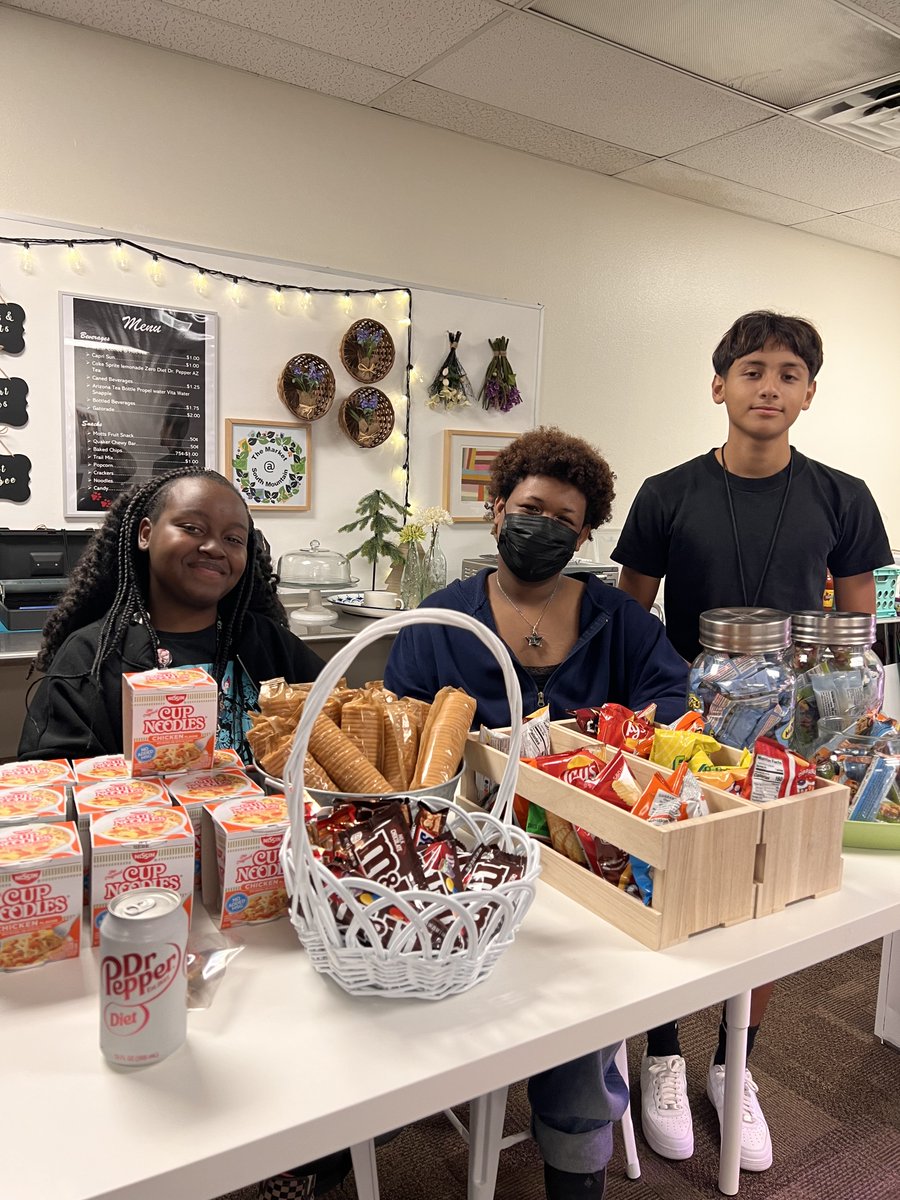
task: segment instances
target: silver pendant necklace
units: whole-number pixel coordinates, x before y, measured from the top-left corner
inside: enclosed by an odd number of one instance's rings
[[[524,639],[529,647],[539,648],[543,645],[544,637],[538,633],[538,628],[548,608],[555,596],[562,580],[562,573],[557,579],[557,583],[544,605],[539,616],[533,624],[503,589],[497,573],[496,578],[497,587],[500,593],[507,602],[525,622],[531,629],[530,634],[525,635]]]

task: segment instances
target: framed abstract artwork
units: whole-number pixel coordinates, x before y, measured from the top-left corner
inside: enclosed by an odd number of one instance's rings
[[[443,478],[443,506],[450,514],[454,522],[482,522],[485,518],[485,504],[488,499],[491,468],[496,455],[513,440],[519,436],[518,432],[497,432],[454,430],[444,431]]]

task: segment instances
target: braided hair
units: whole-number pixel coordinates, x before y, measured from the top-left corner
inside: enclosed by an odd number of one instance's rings
[[[97,678],[105,661],[121,646],[128,626],[137,619],[146,627],[156,661],[159,644],[148,613],[148,555],[138,549],[138,529],[143,518],[158,519],[173,485],[183,478],[205,478],[241,494],[217,471],[192,468],[181,468],[129,488],[116,499],[73,570],[68,587],[44,627],[42,646],[34,664],[40,672],[48,671],[58,650],[70,634],[100,619],[104,619],[90,675]],[[248,609],[269,617],[283,627],[289,626],[285,609],[277,597],[271,558],[264,538],[249,520],[246,567],[238,583],[219,603],[221,625],[212,674],[221,683],[234,643],[239,639]],[[116,587],[111,604],[109,599],[111,583]]]

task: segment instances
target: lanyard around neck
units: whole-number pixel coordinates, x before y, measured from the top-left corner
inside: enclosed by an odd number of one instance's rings
[[[758,584],[751,605],[749,605],[743,560],[730,482],[725,456],[724,444],[720,452],[731,523],[733,538],[739,573],[743,605],[757,607],[773,554],[785,511],[792,480],[794,461],[793,447],[791,448],[786,485],[768,547]]]

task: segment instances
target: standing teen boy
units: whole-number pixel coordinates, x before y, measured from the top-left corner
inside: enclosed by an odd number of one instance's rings
[[[760,605],[789,612],[821,608],[827,568],[835,579],[835,607],[842,611],[875,612],[874,570],[893,559],[876,503],[863,481],[805,457],[789,445],[789,431],[801,412],[810,407],[823,357],[821,337],[809,321],[760,310],[740,317],[722,338],[713,355],[712,401],[725,407],[729,421],[726,444],[645,481],[633,503],[612,558],[622,564],[619,586],[649,609],[664,576],[667,635],[675,647],[689,662],[699,653],[699,614],[709,608]],[[642,1124],[649,1145],[664,1157],[682,1160],[693,1153],[693,1131],[676,1024],[650,1030],[642,1070]],[[772,1164],[771,1138],[756,1096],[757,1087],[748,1069],[745,1077],[741,1167],[762,1171]],[[718,1045],[708,1072],[707,1093],[722,1120],[726,1031],[723,1015]],[[748,1054],[774,985],[754,989],[748,1037]]]

